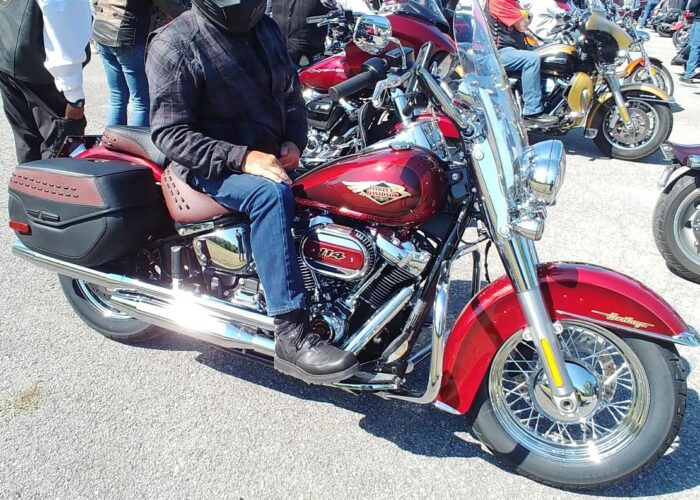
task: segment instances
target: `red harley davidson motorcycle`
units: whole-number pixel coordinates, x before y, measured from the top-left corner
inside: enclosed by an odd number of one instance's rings
[[[309,118],[308,144],[302,159],[302,171],[349,154],[359,152],[367,146],[392,135],[400,114],[392,110],[377,110],[368,101],[367,91],[390,74],[400,75],[413,61],[413,56],[425,42],[431,42],[431,48],[426,55],[428,67],[438,64],[456,50],[445,15],[436,0],[402,0],[383,3],[378,16],[365,16],[355,19],[352,14],[339,9],[332,9],[327,16],[310,17],[306,22],[330,26],[329,37],[333,34],[333,41],[329,44],[332,54],[299,72],[304,91]],[[375,39],[384,38],[381,48],[373,43],[363,43],[365,36]],[[373,24],[368,27],[366,20],[372,18]],[[343,29],[335,30],[335,25],[340,25]],[[338,32],[343,39],[337,40]],[[347,29],[351,23],[353,30]]]
[[[428,134],[439,145],[439,129],[423,118],[402,126],[413,131],[388,145],[333,162],[300,176],[292,185],[298,208],[294,232],[300,264],[312,304],[308,312],[315,327],[330,342],[357,355],[362,370],[352,378],[332,385],[343,390],[371,392],[385,398],[433,405],[448,412],[469,415],[476,435],[492,450],[524,475],[565,488],[592,488],[632,477],[662,456],[677,435],[686,405],[685,371],[675,345],[698,346],[700,337],[669,305],[642,284],[611,270],[587,264],[539,263],[535,246],[546,223],[546,207],[554,203],[564,178],[565,156],[559,140],[529,146],[479,2],[463,0],[456,9],[455,34],[459,49],[452,64],[465,76],[441,86],[422,63],[410,67],[416,91],[444,114],[458,131],[464,156],[450,161],[406,139]],[[98,146],[94,139],[74,141],[73,156],[20,165],[11,176],[9,201],[10,225],[18,234],[13,253],[29,262],[57,273],[68,302],[85,322],[105,336],[123,342],[138,342],[164,328],[208,341],[236,353],[269,362],[274,358],[274,337],[250,249],[248,221],[172,176],[145,131],[108,127]],[[466,254],[473,258],[472,296],[453,325],[448,325],[447,312],[453,263]],[[482,288],[480,248],[488,239],[495,245],[507,274]],[[405,383],[421,360],[430,360],[424,390],[411,391]],[[429,315],[431,336],[423,347],[418,337]],[[478,239],[465,242],[464,233],[475,222]],[[376,85],[387,92],[399,80],[387,79]],[[427,45],[416,59],[426,61]]]

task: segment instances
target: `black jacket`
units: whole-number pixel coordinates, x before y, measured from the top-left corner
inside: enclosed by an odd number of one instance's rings
[[[175,174],[184,180],[191,169],[206,179],[227,176],[238,170],[248,148],[279,156],[281,143],[292,140],[302,152],[307,142],[307,116],[298,76],[292,65],[279,29],[272,19],[264,15],[249,36],[224,34],[210,23],[194,7],[157,32],[147,48],[146,71],[149,82],[151,105],[150,121],[153,140],[157,147],[172,160]]]
[[[0,70],[18,80],[36,84],[52,84],[54,79],[44,66],[45,54],[43,39],[43,20],[41,11],[37,3],[33,0],[13,0],[8,2],[0,0]]]
[[[167,15],[174,18],[185,10],[184,2],[177,0],[93,0],[93,5],[95,18],[93,40],[101,44],[112,47],[121,47],[145,44],[151,24],[151,13],[154,4]]]
[[[283,36],[287,43],[288,48],[293,61],[298,64],[303,55],[310,60],[317,54],[323,53],[327,28],[305,23],[307,17],[327,14],[328,9],[321,4],[320,0],[272,0],[272,16],[279,26]]]
[[[691,0],[688,6],[687,10],[688,10],[694,14],[694,22],[699,24],[700,20],[700,0]]]

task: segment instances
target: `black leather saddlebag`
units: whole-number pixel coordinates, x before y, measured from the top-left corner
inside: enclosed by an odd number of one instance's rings
[[[15,169],[9,182],[9,220],[29,225],[29,235],[17,230],[18,237],[28,248],[43,254],[83,266],[95,266],[117,259],[135,251],[144,244],[149,236],[159,232],[166,223],[164,208],[150,170],[127,162],[99,162],[68,158],[54,158],[24,164]]]

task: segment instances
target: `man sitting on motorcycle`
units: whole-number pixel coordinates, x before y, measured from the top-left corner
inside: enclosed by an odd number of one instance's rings
[[[566,11],[558,6],[555,0],[521,0],[521,6],[528,11],[532,19],[528,29],[544,42],[551,42],[555,36],[550,32],[560,24],[560,20],[566,15]]]
[[[157,147],[172,161],[171,168],[175,174],[231,210],[245,213],[251,221],[251,247],[265,295],[268,315],[275,317],[276,352],[275,367],[311,383],[332,383],[353,375],[359,366],[354,355],[324,343],[309,328],[304,287],[291,230],[294,213],[294,201],[287,172],[296,168],[307,140],[307,116],[300,85],[278,26],[264,13],[266,0],[193,0],[193,8],[156,33],[148,48],[146,66],[150,89],[152,138]]]
[[[543,113],[542,96],[542,88],[540,72],[540,59],[538,54],[530,50],[525,40],[525,32],[528,28],[529,20],[527,13],[522,11],[516,0],[488,0],[488,13],[491,29],[498,47],[502,65],[507,72],[519,72],[522,89],[524,107],[523,111],[524,119],[527,124],[542,127],[554,126],[557,122],[557,118]]]

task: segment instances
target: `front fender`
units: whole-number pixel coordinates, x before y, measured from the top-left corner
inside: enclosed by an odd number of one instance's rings
[[[641,83],[631,83],[621,85],[621,92],[623,96],[630,94],[639,99],[670,104],[672,101],[671,97],[665,92],[657,87],[649,84]],[[606,103],[613,98],[613,93],[609,91],[600,94],[594,102],[588,114],[585,127],[587,129],[597,129],[599,122],[602,117],[601,111]]]
[[[550,316],[556,320],[577,319],[593,322],[610,329],[688,345],[700,346],[700,338],[663,299],[634,279],[605,268],[586,264],[566,263],[549,263],[541,266],[538,271],[541,289]],[[504,276],[483,289],[468,303],[457,320],[448,338],[444,356],[442,384],[438,400],[461,413],[468,411],[497,350],[508,338],[526,327],[526,321],[509,279]]]
[[[630,61],[623,71],[622,78],[625,78],[632,74],[632,72],[640,66],[644,65],[644,57],[639,57],[631,61]],[[649,59],[653,64],[664,65],[660,59],[650,56]]]

